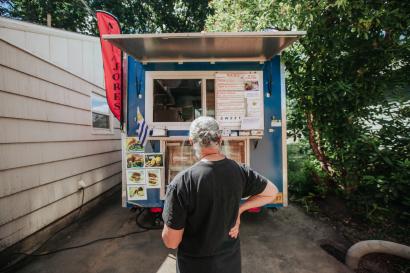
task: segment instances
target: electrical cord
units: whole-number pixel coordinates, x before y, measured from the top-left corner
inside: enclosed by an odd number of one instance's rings
[[[69,224],[61,228],[48,238],[35,249],[32,253],[28,253],[18,252],[11,253],[11,256],[20,255],[24,255],[23,259],[28,256],[32,256],[35,252],[41,248],[49,241],[62,231],[75,224],[78,223],[84,202],[85,194],[85,189],[86,188],[82,187],[78,190],[81,190],[82,194],[81,201],[77,215],[74,221],[73,221]],[[10,265],[4,267],[0,269],[0,273],[7,272],[11,269],[23,262],[22,259],[17,259],[15,262]]]
[[[76,249],[91,245],[92,244],[103,241],[117,239],[126,237],[135,234],[143,233],[148,231],[150,230],[138,230],[140,231],[136,231],[116,236],[106,237],[96,239],[83,244],[58,249],[49,251],[47,252],[35,254],[33,252],[32,254],[21,252],[17,252],[14,254],[18,254],[27,256],[36,257],[45,256],[69,250]]]
[[[16,252],[12,254],[16,255],[22,255],[26,258],[27,257],[37,257],[46,256],[61,252],[84,247],[100,242],[110,240],[123,238],[132,235],[142,233],[150,231],[146,229],[143,230],[140,230],[123,234],[115,236],[108,237],[104,237],[100,238],[87,242],[83,244],[67,247],[53,250],[46,252],[35,254],[37,253],[32,253]],[[15,269],[15,267],[19,264],[14,264],[5,268],[0,271],[1,273],[12,272],[9,270]]]
[[[163,228],[163,225],[151,226],[146,226],[140,223],[139,219],[143,212],[146,211],[146,208],[139,208],[139,212],[137,212],[136,221],[136,225],[142,229],[151,230],[159,230]],[[158,217],[155,219],[153,220],[158,220],[158,222],[161,222],[160,217]]]
[[[146,210],[142,209],[137,213],[136,220],[137,226],[141,228],[142,230],[135,231],[115,236],[105,237],[100,238],[78,245],[62,248],[57,249],[46,252],[40,253],[34,253],[39,249],[44,246],[47,242],[53,238],[60,232],[70,226],[78,222],[80,215],[84,202],[84,188],[82,188],[82,200],[80,208],[75,221],[66,226],[62,228],[56,232],[31,253],[19,252],[12,253],[11,255],[22,255],[23,259],[19,260],[12,264],[1,269],[0,268],[0,273],[10,272],[22,262],[24,258],[30,257],[38,257],[50,255],[61,252],[84,247],[100,242],[110,240],[118,239],[126,237],[132,235],[147,232],[151,230],[155,230],[163,227],[145,227],[144,225],[140,224],[139,219],[142,213]]]
[[[81,205],[80,205],[78,213],[75,221],[72,222],[77,223],[79,221],[82,209],[84,204],[85,192],[85,188],[83,187],[81,187],[82,193]]]
[[[73,225],[78,223],[80,218],[81,213],[84,203],[85,193],[85,189],[86,188],[82,187],[79,189],[82,191],[82,195],[81,202],[77,215],[74,221],[58,230],[51,236],[47,239],[37,248],[33,251],[33,253],[35,252],[42,247],[49,241],[62,231]]]

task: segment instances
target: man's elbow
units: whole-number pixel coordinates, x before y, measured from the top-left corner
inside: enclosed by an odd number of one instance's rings
[[[271,202],[273,203],[275,201],[276,197],[279,192],[278,187],[277,189],[276,185],[271,182],[271,187],[270,192]]]
[[[170,240],[170,239],[166,234],[162,234],[162,237],[164,245],[168,248],[173,249],[177,249],[179,245],[179,243],[172,240]]]
[[[177,249],[179,244],[174,243],[170,242],[164,241],[165,246],[170,249]]]

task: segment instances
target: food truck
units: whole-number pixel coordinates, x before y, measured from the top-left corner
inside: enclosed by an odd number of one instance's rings
[[[281,52],[306,33],[299,31],[269,31],[263,32],[211,33],[134,34],[102,35],[104,39],[123,51],[123,83],[125,87],[123,97],[123,116],[122,159],[123,165],[122,194],[123,206],[127,207],[162,208],[167,187],[176,174],[193,165],[197,159],[188,140],[190,122],[201,116],[214,117],[219,123],[223,138],[222,150],[225,155],[241,164],[246,164],[266,177],[276,185],[279,190],[276,200],[268,206],[275,207],[288,206],[287,179],[285,67],[281,62]],[[142,146],[141,134],[146,136],[146,145]]]

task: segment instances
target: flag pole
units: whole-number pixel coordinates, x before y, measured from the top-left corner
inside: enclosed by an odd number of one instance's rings
[[[111,111],[120,123],[121,129],[123,132],[124,116],[123,101],[124,97],[123,95],[124,91],[123,68],[123,51],[114,46],[107,47],[108,42],[102,39],[103,34],[121,34],[121,29],[119,21],[115,16],[105,11],[97,10],[95,14],[97,18],[97,23],[100,34],[100,38],[103,61],[106,95],[107,101]],[[114,63],[111,61],[114,60]]]

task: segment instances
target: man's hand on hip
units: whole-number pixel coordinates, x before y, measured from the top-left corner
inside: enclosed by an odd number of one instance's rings
[[[252,208],[259,207],[263,206],[269,203],[273,202],[278,192],[277,188],[273,183],[269,181],[267,184],[265,189],[259,194],[249,197],[244,203],[240,205],[237,219],[234,228],[233,226],[229,232],[229,235],[233,238],[237,238],[239,234],[240,218],[242,213],[247,210]]]
[[[229,232],[229,234],[232,238],[236,239],[238,237],[239,233],[240,222],[241,212],[239,212],[238,215],[234,228],[233,226]]]

